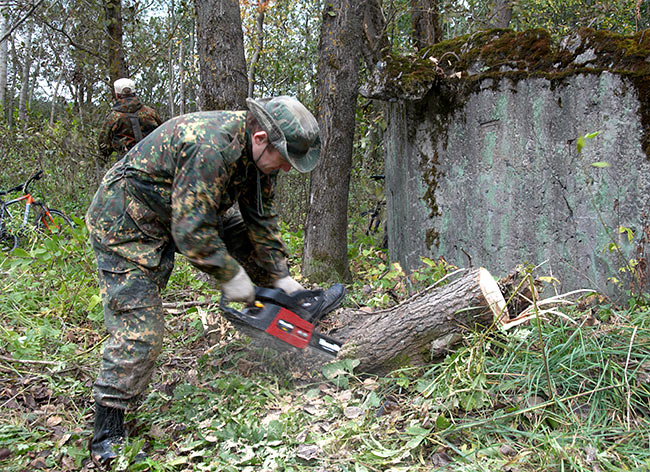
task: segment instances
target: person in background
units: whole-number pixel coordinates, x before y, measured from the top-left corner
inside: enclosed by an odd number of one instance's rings
[[[162,348],[165,321],[161,297],[173,268],[175,252],[182,254],[198,269],[213,276],[227,301],[251,303],[255,295],[254,285],[271,286],[290,294],[304,289],[289,273],[287,250],[281,237],[274,201],[274,190],[278,173],[293,168],[306,174],[316,166],[320,153],[319,127],[314,116],[294,97],[281,96],[267,99],[247,99],[248,111],[207,111],[178,116],[163,123],[107,172],[86,214],[86,222],[96,256],[108,338],[104,348],[100,373],[94,385],[95,415],[94,432],[89,444],[91,457],[99,467],[113,460],[125,437],[124,413],[144,391],[150,381],[156,359]],[[344,296],[345,288],[338,284],[321,294],[322,314],[338,306]]]
[[[154,109],[142,103],[136,95],[134,81],[128,78],[120,78],[114,82],[114,92],[116,101],[112,106],[112,110],[106,118],[105,123],[98,137],[98,144],[99,150],[105,162],[108,162],[111,154],[116,152],[119,161],[131,148],[158,127],[163,121]]]

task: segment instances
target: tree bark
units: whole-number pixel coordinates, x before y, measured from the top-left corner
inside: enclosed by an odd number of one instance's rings
[[[8,49],[8,44],[9,40],[6,39],[0,42],[0,104],[2,111],[2,117],[6,116],[7,106],[6,100],[7,82]],[[0,9],[0,37],[4,37],[7,30],[7,21],[4,13],[4,9]]]
[[[26,119],[27,99],[28,99],[29,89],[30,74],[32,58],[32,44],[33,22],[29,20],[23,51],[23,59],[21,79],[21,83],[18,113],[19,120],[24,123]]]
[[[173,46],[174,42],[170,41],[168,49],[168,71],[169,75],[168,92],[168,109],[170,118],[175,116],[174,115],[174,59]]]
[[[326,3],[323,11],[319,50],[319,65],[318,118],[321,136],[321,157],[318,165],[311,175],[309,208],[305,229],[305,245],[303,263],[303,274],[313,280],[321,281],[336,280],[349,280],[350,276],[348,265],[347,246],[347,209],[359,78],[358,76],[361,51],[362,20],[367,0],[336,0]]]
[[[491,16],[492,18],[492,27],[497,28],[508,28],[512,17],[513,8],[512,4],[512,0],[495,0]]]
[[[43,58],[42,56],[43,52],[43,45],[42,41],[39,45],[38,51],[35,56],[36,66],[34,70],[33,76],[31,78],[31,84],[29,88],[28,99],[28,106],[31,110],[34,94],[37,87],[39,78],[41,65]]]
[[[7,95],[6,99],[7,105],[7,110],[5,117],[11,129],[14,125],[14,111],[16,99],[14,92],[16,90],[17,86],[20,65],[21,63],[18,57],[15,43],[13,37],[11,37],[11,48],[10,53],[15,67],[12,67],[11,75],[8,78]]]
[[[111,84],[116,80],[122,77],[128,77],[128,69],[126,65],[123,44],[123,26],[121,4],[121,0],[104,0],[104,6],[107,36],[106,41],[108,53],[108,63],[110,80]]]
[[[445,355],[452,346],[462,339],[463,334],[490,326],[495,319],[505,314],[505,300],[495,280],[485,268],[467,270],[457,279],[438,289],[432,287],[389,309],[369,314],[358,312],[342,316],[353,319],[342,327],[329,333],[333,337],[346,341],[338,358],[352,358],[360,360],[359,371],[385,373],[405,365],[423,365],[435,358]]]
[[[179,90],[179,114],[182,115],[185,113],[185,75],[184,60],[185,62],[184,53],[184,43],[181,41],[179,45],[179,51],[178,64],[179,70],[178,74]]]
[[[257,42],[253,56],[249,62],[248,81],[248,97],[254,97],[254,92],[256,77],[255,78],[256,66],[264,46],[264,22],[266,3],[258,2],[258,14],[256,20],[256,26]]]
[[[442,27],[439,0],[411,0],[411,16],[413,32],[413,41],[416,48],[421,49],[439,42],[442,40]]]
[[[242,28],[239,4],[238,0],[194,0],[197,16],[198,32],[197,36],[200,66],[200,110],[242,110],[246,109],[245,101],[248,88]]]

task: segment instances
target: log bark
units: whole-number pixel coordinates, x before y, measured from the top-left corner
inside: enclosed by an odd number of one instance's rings
[[[485,268],[465,270],[456,280],[440,288],[432,287],[391,308],[370,314],[358,312],[354,318],[340,327],[333,330],[328,334],[346,341],[338,358],[353,358],[361,361],[357,371],[384,373],[405,365],[423,365],[444,354],[467,333],[488,327],[507,313],[505,300],[495,280]]]

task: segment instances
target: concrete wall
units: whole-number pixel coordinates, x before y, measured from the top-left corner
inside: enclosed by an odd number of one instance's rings
[[[484,266],[496,276],[503,275],[520,263],[543,264],[535,274],[552,275],[561,281],[560,291],[591,287],[609,294],[618,293],[607,277],[620,277],[624,260],[605,249],[613,240],[621,244],[626,259],[650,253],[648,245],[638,247],[645,231],[650,232],[650,161],[643,151],[640,106],[637,89],[624,77],[611,72],[577,73],[553,80],[542,78],[482,78],[451,112],[438,91],[432,89],[420,100],[394,100],[387,103],[386,160],[386,184],[390,256],[409,271],[419,266],[421,257],[442,257],[459,267]],[[587,139],[580,159],[576,151],[577,137],[600,130],[598,137]],[[631,244],[618,231],[619,225],[633,229],[635,239]],[[591,163],[605,161],[611,167],[595,168]]]

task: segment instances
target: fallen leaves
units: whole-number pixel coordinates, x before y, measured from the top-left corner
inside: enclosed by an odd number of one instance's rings
[[[344,416],[348,419],[355,419],[360,417],[364,414],[364,410],[363,409],[359,407],[354,406],[352,407],[346,407],[344,410]]]
[[[307,461],[314,459],[318,457],[320,453],[320,448],[316,445],[300,444],[297,449],[296,453],[297,457]]]

